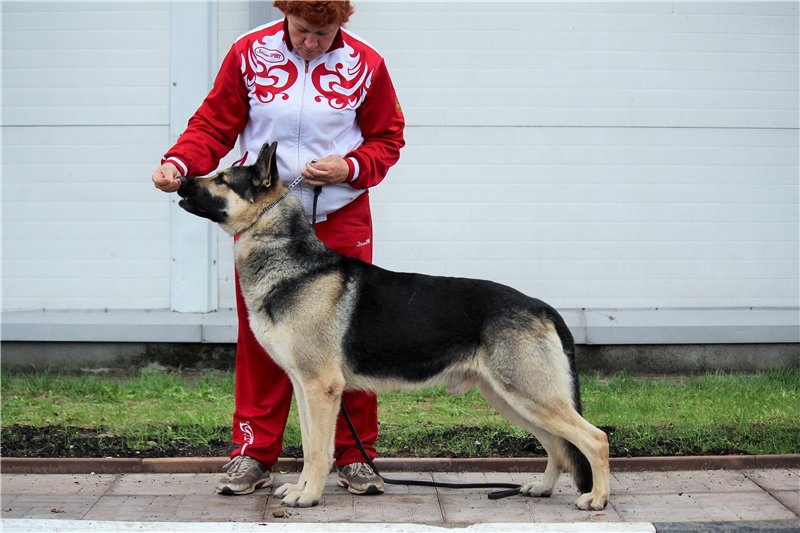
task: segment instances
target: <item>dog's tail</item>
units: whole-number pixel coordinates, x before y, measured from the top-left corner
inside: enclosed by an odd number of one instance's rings
[[[565,455],[562,459],[564,469],[570,473],[574,482],[581,493],[591,492],[593,485],[593,478],[590,463],[586,457],[573,443],[565,441]],[[569,361],[572,385],[573,406],[578,413],[582,415],[582,406],[580,398],[580,391],[579,378],[576,366],[575,353],[575,343],[572,335],[562,318],[557,312],[552,312],[551,318],[561,341],[565,355]]]

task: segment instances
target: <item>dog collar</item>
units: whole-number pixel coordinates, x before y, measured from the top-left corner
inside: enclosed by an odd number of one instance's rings
[[[255,225],[262,216],[277,205],[282,201],[288,196],[290,195],[292,190],[298,186],[305,178],[305,177],[301,175],[296,178],[288,187],[288,191],[263,208],[253,223],[239,232],[239,234],[242,234],[254,227]]]

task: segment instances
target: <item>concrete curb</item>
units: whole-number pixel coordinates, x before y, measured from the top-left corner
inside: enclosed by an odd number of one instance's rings
[[[150,473],[159,474],[182,473],[219,473],[229,459],[225,457],[145,458],[25,458],[3,457],[0,461],[0,472],[12,474],[88,474]],[[693,470],[728,470],[778,468],[800,468],[800,454],[781,455],[653,457],[629,458],[611,458],[611,469],[615,471],[670,471]],[[377,469],[395,472],[481,472],[485,471],[508,472],[543,472],[547,459],[539,457],[526,458],[472,458],[462,459],[440,458],[380,458],[375,461]],[[281,458],[274,469],[285,472],[300,472],[303,459]]]

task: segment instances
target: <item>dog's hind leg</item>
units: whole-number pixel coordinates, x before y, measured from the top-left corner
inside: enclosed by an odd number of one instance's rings
[[[550,470],[550,478],[546,474],[543,486],[533,485],[530,490],[534,492],[546,488],[556,471],[555,466],[560,465],[571,472],[578,488],[584,493],[575,503],[580,509],[603,509],[608,501],[610,476],[608,454],[608,442],[606,434],[588,423],[576,410],[576,391],[569,360],[553,324],[539,319],[526,328],[508,329],[494,334],[487,346],[486,356],[480,369],[481,376],[489,387],[515,412],[525,428],[533,431],[537,428],[558,439],[548,452],[558,462]]]
[[[562,472],[560,456],[563,452],[564,441],[532,423],[518,412],[486,382],[481,382],[478,387],[485,399],[510,421],[519,425],[533,434],[542,445],[547,454],[547,464],[541,481],[528,483],[521,487],[520,492],[525,496],[546,497],[551,496],[554,488],[558,481]]]
[[[337,367],[336,368],[329,371],[321,370],[318,376],[308,380],[298,380],[302,392],[298,397],[298,410],[305,409],[305,419],[306,435],[304,435],[304,467],[299,480],[305,485],[297,490],[286,492],[281,503],[291,507],[308,507],[318,504],[321,498],[326,480],[332,464],[335,427],[345,381]]]
[[[587,460],[591,469],[593,485],[591,491],[580,496],[576,502],[576,506],[585,510],[599,510],[605,508],[609,499],[610,489],[609,448],[607,435],[587,421],[569,405],[564,405],[562,409],[551,410],[540,407],[535,415],[544,429],[563,438],[573,444]]]
[[[589,423],[576,411],[568,399],[543,402],[539,401],[499,383],[490,383],[492,387],[518,415],[525,420],[523,426],[529,429],[538,428],[551,435],[573,444],[586,459],[590,465],[592,477],[591,491],[583,494],[576,500],[576,506],[584,510],[602,510],[607,504],[610,492],[609,448],[606,434]],[[552,456],[548,455],[548,467]],[[532,489],[537,488],[534,483]],[[548,480],[545,474],[545,482]]]

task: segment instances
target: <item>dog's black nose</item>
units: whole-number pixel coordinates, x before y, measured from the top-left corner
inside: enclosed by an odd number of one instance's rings
[[[184,176],[180,176],[181,184],[177,192],[183,198],[187,198],[193,194],[196,190],[196,185],[193,179],[190,179]]]

